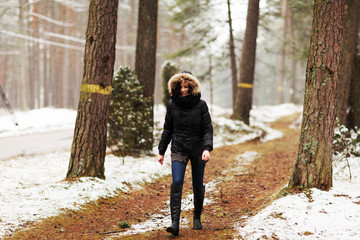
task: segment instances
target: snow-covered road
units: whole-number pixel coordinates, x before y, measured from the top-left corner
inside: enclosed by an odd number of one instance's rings
[[[41,154],[53,152],[59,150],[70,150],[72,141],[73,133],[74,129],[66,129],[57,131],[42,133],[34,133],[26,135],[0,137],[0,144],[1,148],[0,155],[0,160],[8,159],[8,158],[21,155],[26,155]]]

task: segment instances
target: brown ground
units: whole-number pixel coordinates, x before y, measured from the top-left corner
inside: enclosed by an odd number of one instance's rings
[[[294,164],[299,137],[299,131],[288,127],[299,115],[295,114],[281,119],[271,125],[285,134],[282,138],[263,143],[258,140],[251,141],[238,145],[221,147],[213,150],[211,160],[207,165],[205,173],[205,182],[218,181],[217,191],[205,193],[207,198],[212,198],[213,202],[205,206],[202,217],[203,230],[192,230],[192,211],[183,211],[181,216],[188,219],[189,224],[181,225],[180,233],[177,239],[233,239],[237,232],[234,228],[235,223],[242,223],[242,217],[253,215],[273,201],[279,191],[288,181]],[[117,225],[123,221],[133,224],[146,221],[153,215],[166,207],[166,202],[169,198],[169,190],[171,182],[170,175],[144,185],[143,190],[134,190],[128,193],[122,193],[115,197],[105,199],[101,199],[94,203],[88,204],[78,211],[69,211],[58,216],[49,218],[37,223],[30,223],[25,230],[18,231],[4,239],[103,239],[111,237],[113,233],[124,231]],[[244,173],[239,173],[232,170],[234,166],[234,158],[246,151],[255,151],[261,154],[259,158],[250,164]],[[176,238],[161,228],[141,234],[117,237],[117,239],[169,239]],[[188,166],[183,193],[191,193],[191,175]],[[228,170],[226,174],[222,172]]]

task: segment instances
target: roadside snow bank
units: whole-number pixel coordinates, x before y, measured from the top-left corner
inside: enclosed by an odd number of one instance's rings
[[[20,111],[15,113],[16,118],[18,122],[18,126],[15,125],[11,118],[7,113],[3,112],[0,116],[0,137],[23,135],[34,133],[46,132],[50,132],[69,128],[73,129],[75,125],[76,116],[77,112],[75,110],[65,109],[57,109],[49,107],[47,108],[38,109],[27,111],[22,112]]]
[[[57,215],[62,211],[66,209],[78,209],[81,205],[91,201],[95,201],[100,197],[110,197],[115,195],[120,192],[127,192],[129,183],[135,189],[145,182],[150,182],[159,177],[170,172],[170,162],[166,163],[162,166],[155,163],[153,157],[136,158],[126,157],[124,164],[122,159],[111,155],[106,157],[105,166],[105,172],[106,180],[95,178],[84,177],[76,181],[72,182],[62,181],[66,174],[70,153],[66,151],[65,151],[29,157],[22,157],[5,161],[0,161],[0,236],[10,233],[23,224],[29,221],[35,221],[45,217]]]

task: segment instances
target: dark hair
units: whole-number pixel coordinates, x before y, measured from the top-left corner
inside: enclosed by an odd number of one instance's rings
[[[181,95],[180,91],[181,87],[181,83],[184,81],[186,81],[190,84],[188,85],[189,89],[189,94],[192,94],[193,88],[188,78],[182,78],[182,80],[177,83],[175,89],[172,89],[172,95],[175,96],[179,96]]]

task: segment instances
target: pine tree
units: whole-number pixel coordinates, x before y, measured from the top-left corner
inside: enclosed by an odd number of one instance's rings
[[[148,106],[150,101],[149,98],[144,98],[144,89],[138,80],[134,71],[125,66],[120,68],[113,80],[113,87],[110,104],[108,126],[108,139],[107,144],[115,155],[122,156],[132,155],[133,156],[137,156],[147,151],[151,150],[152,132],[152,128],[147,124],[147,120],[151,115],[151,108]]]
[[[254,76],[255,69],[256,49],[256,42],[258,29],[259,15],[259,0],[249,0],[247,17],[247,21],[241,59],[240,66],[240,77],[235,101],[235,105],[233,107],[233,114],[234,118],[238,120],[242,120],[244,123],[249,124],[250,112],[252,105],[252,99]]]
[[[117,21],[117,16],[118,0],[105,0],[100,2],[95,0],[90,0],[88,23],[86,34],[83,75],[80,98],[78,108],[69,164],[67,178],[87,176],[105,179],[104,166],[106,150],[107,122],[109,111],[109,107],[112,81],[114,68]]]
[[[157,35],[157,28],[158,6],[158,0],[140,0],[139,3],[138,21],[137,36],[136,46],[135,69],[136,74],[139,80],[144,87],[144,96],[150,99],[149,106],[152,110],[151,111],[151,116],[147,120],[147,124],[153,128],[154,122],[153,116],[154,94],[155,83],[156,63]],[[153,143],[153,139],[148,147],[152,147]]]
[[[163,95],[163,99],[162,101],[165,106],[167,106],[168,102],[170,99],[170,95],[168,89],[168,82],[172,76],[179,72],[179,68],[175,63],[171,61],[166,61],[162,69],[162,81]]]
[[[342,40],[344,0],[331,0],[327,1],[315,0],[311,42],[306,73],[306,85],[303,116],[300,140],[295,167],[289,183],[290,188],[298,186],[309,188],[315,187],[324,190],[328,190],[332,185],[332,143],[333,143],[336,114],[338,78],[340,53]]]

